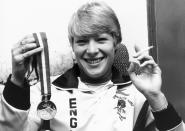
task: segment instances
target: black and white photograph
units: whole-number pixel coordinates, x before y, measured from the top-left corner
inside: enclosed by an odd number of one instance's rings
[[[0,103],[0,131],[185,131],[185,55],[185,0],[81,0],[69,0],[65,1],[57,0],[1,0],[0,3],[0,36]]]

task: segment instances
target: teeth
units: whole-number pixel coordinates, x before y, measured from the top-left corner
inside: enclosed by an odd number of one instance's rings
[[[100,59],[92,60],[87,60],[88,63],[93,64],[99,63],[102,59],[103,58],[98,58]]]

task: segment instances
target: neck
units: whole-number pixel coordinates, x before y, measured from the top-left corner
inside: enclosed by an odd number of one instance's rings
[[[83,82],[91,84],[99,84],[107,82],[107,81],[111,80],[112,75],[111,71],[108,71],[107,73],[100,77],[94,78],[90,77],[85,73],[83,72],[85,71],[80,70],[80,77]]]

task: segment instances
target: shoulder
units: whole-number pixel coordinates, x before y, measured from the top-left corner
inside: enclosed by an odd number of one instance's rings
[[[146,100],[145,96],[140,92],[138,91],[136,87],[132,84],[129,85],[123,88],[118,89],[118,91],[123,92],[128,95],[130,96],[127,96],[131,99],[134,106],[134,122],[135,122],[144,104]]]

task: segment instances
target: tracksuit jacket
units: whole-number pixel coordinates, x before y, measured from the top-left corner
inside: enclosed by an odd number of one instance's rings
[[[185,131],[185,127],[183,122],[171,104],[169,102],[167,109],[157,112],[152,112],[150,107],[146,99],[134,86],[128,77],[122,76],[116,68],[113,68],[112,79],[102,84],[96,85],[85,83],[79,76],[78,72],[74,67],[61,76],[51,78],[52,82],[51,90],[52,94],[51,99],[55,104],[57,108],[57,112],[55,118],[50,121],[50,127],[52,131],[159,131]],[[0,131],[36,131],[40,130],[43,122],[37,115],[37,107],[41,100],[41,94],[40,83],[30,87],[26,80],[23,88],[18,87],[10,81],[10,75],[5,86],[0,102]]]

